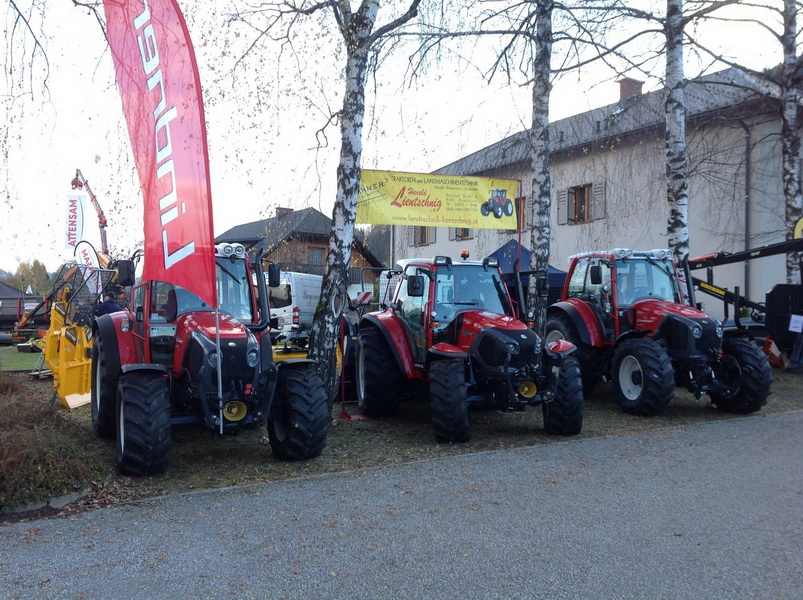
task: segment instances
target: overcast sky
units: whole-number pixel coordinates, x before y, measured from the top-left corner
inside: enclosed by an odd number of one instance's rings
[[[10,100],[7,87],[3,107],[11,133],[8,140],[8,160],[2,175],[11,198],[0,222],[0,269],[14,272],[19,261],[41,260],[52,272],[72,255],[65,245],[66,200],[75,171],[80,168],[96,194],[109,222],[107,234],[113,253],[126,255],[142,241],[141,198],[132,160],[119,96],[113,82],[113,68],[97,23],[83,11],[66,1],[52,2],[47,15],[50,37],[44,40],[49,60],[48,96],[44,99],[41,86],[34,86],[35,96]],[[204,21],[219,22],[226,15],[211,13],[219,4],[199,2],[210,14],[193,11],[189,25],[198,57],[206,99],[215,235],[239,224],[273,216],[276,206],[299,208],[314,206],[329,216],[334,199],[338,130],[331,126],[326,132],[329,148],[315,152],[316,132],[324,123],[325,104],[339,109],[342,93],[338,62],[329,73],[311,70],[302,87],[288,60],[278,64],[274,56],[248,62],[233,83],[224,75],[238,51],[230,30],[222,51],[220,37]],[[531,89],[527,86],[507,86],[500,77],[488,86],[472,70],[433,69],[411,87],[399,88],[404,62],[380,71],[376,100],[378,118],[366,121],[363,168],[427,173],[530,125]],[[555,120],[619,100],[614,74],[602,69],[578,79],[575,75],[557,83],[552,95],[551,118]],[[781,61],[777,48],[755,35],[735,35],[730,31],[722,42],[733,45],[757,67]],[[90,206],[85,223],[85,238],[99,247],[97,218]],[[646,83],[645,92],[656,88],[657,80]],[[288,65],[279,73],[273,71],[277,64]],[[187,15],[189,2],[179,0]]]

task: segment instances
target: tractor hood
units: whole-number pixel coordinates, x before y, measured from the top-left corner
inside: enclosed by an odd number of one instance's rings
[[[177,342],[186,341],[190,333],[195,331],[209,339],[215,339],[216,333],[216,321],[214,312],[206,311],[200,311],[181,315],[176,322],[177,328],[176,332]],[[232,317],[224,313],[220,313],[218,322],[221,339],[241,338],[248,337],[248,332],[244,325]]]
[[[690,306],[657,299],[647,299],[636,302],[632,308],[635,312],[635,321],[634,325],[636,329],[652,330],[655,324],[661,320],[664,316],[671,313],[685,318],[694,320],[709,319],[708,315],[702,311]]]
[[[460,314],[461,321],[459,325],[459,341],[458,345],[463,348],[468,348],[471,344],[479,332],[484,328],[512,331],[523,331],[528,329],[525,323],[507,315],[479,310],[470,310]]]

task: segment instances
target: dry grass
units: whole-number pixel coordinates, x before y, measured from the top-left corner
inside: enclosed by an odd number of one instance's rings
[[[0,374],[0,511],[80,490],[93,489],[86,498],[70,506],[74,511],[124,500],[194,490],[280,480],[290,477],[335,472],[460,454],[559,442],[564,440],[544,433],[540,408],[518,413],[477,413],[472,416],[473,438],[468,444],[446,445],[435,443],[426,402],[405,403],[397,417],[386,420],[352,420],[341,418],[339,405],[333,413],[334,420],[323,455],[315,460],[293,463],[280,462],[272,457],[264,429],[251,429],[234,436],[218,436],[205,430],[187,429],[174,431],[173,455],[168,472],[155,477],[135,478],[124,477],[115,472],[113,444],[98,440],[92,433],[89,405],[71,411],[51,402],[52,392],[50,381],[29,381],[24,375]],[[649,419],[620,413],[608,385],[600,385],[591,398],[587,398],[584,428],[580,438],[617,435],[711,421],[745,417],[721,413],[681,390],[663,415]],[[803,377],[776,372],[773,393],[761,414],[803,409]],[[347,405],[348,412],[357,413],[356,405]]]

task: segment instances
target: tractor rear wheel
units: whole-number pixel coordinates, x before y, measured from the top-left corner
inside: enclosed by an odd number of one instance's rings
[[[163,374],[151,372],[134,372],[121,375],[118,383],[117,394],[117,464],[121,471],[133,475],[152,475],[164,472],[167,468],[172,447],[171,414],[169,383]]]
[[[733,396],[729,397],[720,394],[710,393],[711,399],[719,411],[744,414],[757,411],[766,404],[767,398],[771,392],[772,374],[768,359],[758,346],[748,340],[737,338],[725,339],[722,348],[724,353],[722,367],[716,371],[717,377],[722,383],[730,384],[745,374],[743,383]]]
[[[631,339],[623,342],[615,352],[612,365],[612,378],[617,400],[623,411],[627,413],[648,416],[659,414],[669,405],[674,396],[675,385],[673,368],[665,347],[662,343],[645,339]]]
[[[331,413],[325,388],[315,366],[309,363],[297,366],[282,366],[279,370],[279,378],[268,421],[268,434],[273,455],[278,459],[291,461],[314,458],[320,455],[326,443]]]
[[[358,407],[365,416],[372,417],[384,417],[391,416],[397,412],[402,388],[404,383],[403,375],[397,367],[396,360],[382,334],[376,327],[366,325],[360,329],[357,351],[357,387]]]
[[[443,443],[460,443],[469,441],[471,434],[471,427],[467,401],[465,378],[465,363],[461,360],[440,360],[431,364],[429,373],[430,405],[435,436],[437,441]]]
[[[91,389],[92,423],[94,432],[102,439],[115,439],[116,382],[108,374],[106,352],[101,335],[98,332],[94,339],[92,354],[92,380]]]
[[[582,430],[584,406],[582,379],[578,360],[573,357],[566,357],[561,364],[554,398],[549,402],[544,402],[542,406],[544,425],[547,433],[564,436],[579,434]]]
[[[514,212],[514,206],[512,201],[508,200],[504,208],[505,214],[508,216],[512,216]]]
[[[588,396],[602,377],[602,366],[604,358],[604,351],[582,341],[577,328],[567,315],[557,314],[548,320],[545,327],[545,333],[546,343],[560,339],[566,340],[574,344],[577,349],[574,355],[579,362],[582,378],[584,395]]]

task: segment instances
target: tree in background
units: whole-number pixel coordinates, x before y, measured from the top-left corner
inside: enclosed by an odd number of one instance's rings
[[[800,126],[798,115],[803,99],[801,92],[803,85],[803,59],[799,55],[799,30],[797,18],[803,6],[801,0],[785,0],[781,3],[776,1],[761,0],[744,4],[742,14],[735,16],[714,16],[727,34],[730,26],[747,24],[765,32],[779,44],[781,59],[778,67],[761,71],[757,71],[723,54],[700,39],[692,40],[693,44],[712,59],[743,71],[747,77],[741,86],[778,100],[781,121],[781,130],[780,134],[784,204],[785,238],[789,240],[803,236],[803,191],[801,185]],[[797,252],[787,254],[786,268],[787,274],[787,283],[801,283],[800,265],[803,254]]]
[[[336,380],[336,355],[339,338],[339,322],[346,298],[345,292],[348,281],[348,271],[356,217],[356,207],[361,171],[363,122],[365,111],[365,85],[374,46],[382,37],[403,26],[417,16],[420,0],[412,0],[396,17],[377,27],[380,0],[362,0],[354,11],[349,0],[326,2],[279,3],[239,16],[252,23],[257,16],[267,18],[267,24],[257,27],[259,37],[268,36],[284,27],[284,33],[279,35],[279,41],[292,46],[292,29],[299,20],[329,15],[342,39],[345,51],[345,62],[343,69],[345,88],[341,109],[329,119],[339,123],[340,135],[340,157],[336,175],[337,187],[321,295],[310,337],[310,357],[319,360],[323,377],[332,398]],[[326,33],[327,22],[321,21],[321,32]]]
[[[48,293],[52,285],[52,282],[45,266],[39,260],[35,260],[31,263],[25,262],[20,262],[16,271],[13,275],[3,278],[2,282],[25,293],[30,285],[32,295],[33,294],[43,295]]]

